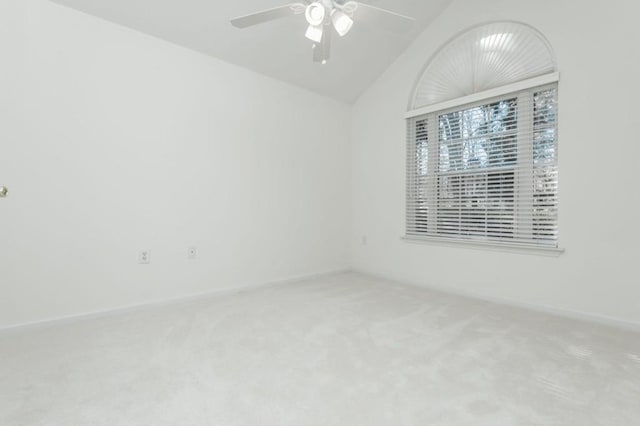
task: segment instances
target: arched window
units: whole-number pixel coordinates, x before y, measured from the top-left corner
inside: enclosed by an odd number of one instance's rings
[[[447,44],[429,61],[412,94],[407,115],[408,131],[407,176],[407,238],[557,249],[558,245],[557,97],[559,76],[551,47],[540,33],[525,24],[506,22],[480,26],[467,31]]]

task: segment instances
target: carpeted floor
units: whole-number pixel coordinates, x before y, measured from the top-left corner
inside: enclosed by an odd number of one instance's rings
[[[344,274],[211,298],[114,316],[10,333],[0,334],[0,425],[104,426],[279,425],[474,425],[609,425],[613,426],[640,425],[640,334],[534,313],[351,274]]]

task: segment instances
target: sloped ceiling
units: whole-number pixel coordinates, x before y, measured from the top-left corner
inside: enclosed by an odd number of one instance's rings
[[[229,22],[231,18],[286,4],[287,0],[86,0],[51,0],[58,3],[160,38],[275,78],[348,103],[354,102],[359,96],[449,4],[453,0],[368,0],[366,3],[416,18],[416,23],[410,32],[403,35],[393,34],[363,22],[356,22],[351,32],[343,38],[334,37],[331,62],[323,66],[312,62],[311,42],[304,37],[306,22],[302,16],[293,16],[242,30],[232,27]]]

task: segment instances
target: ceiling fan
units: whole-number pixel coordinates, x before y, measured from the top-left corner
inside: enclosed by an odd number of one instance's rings
[[[354,23],[354,19],[368,23],[395,32],[403,32],[410,29],[415,20],[409,17],[377,7],[354,1],[336,0],[304,0],[304,2],[290,4],[232,19],[231,24],[238,28],[244,28],[293,15],[304,15],[309,25],[304,35],[313,42],[313,60],[318,63],[326,64],[330,57],[332,27],[341,37],[346,35],[351,29]]]

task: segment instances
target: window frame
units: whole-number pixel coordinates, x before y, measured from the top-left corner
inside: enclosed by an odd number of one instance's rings
[[[526,96],[526,102],[532,102],[533,90],[542,91],[552,88],[558,89],[559,73],[549,74],[437,104],[410,110],[405,116],[408,128],[408,142],[407,157],[406,181],[406,219],[404,240],[408,242],[435,243],[473,248],[505,250],[510,251],[514,250],[551,255],[564,252],[560,245],[560,235],[558,231],[555,241],[555,245],[510,241],[506,238],[502,239],[468,235],[464,237],[457,235],[445,236],[434,231],[431,224],[437,223],[439,211],[438,206],[439,192],[442,188],[439,182],[443,172],[439,171],[439,152],[441,143],[440,139],[439,118],[446,114],[502,101],[509,97],[517,97],[519,105]],[[416,130],[410,128],[416,120],[427,119],[428,150],[427,173],[435,183],[426,186],[428,211],[427,216],[427,227],[423,235],[410,232],[409,221],[412,214],[416,215],[415,198],[411,192],[415,188],[411,181],[419,178],[416,166]],[[519,122],[516,130],[518,147],[527,146],[526,150],[518,149],[517,160],[510,169],[515,173],[514,184],[518,188],[514,192],[514,225],[521,222],[518,205],[523,197],[531,203],[534,199],[533,189],[521,184],[526,180],[521,177],[522,170],[526,170],[524,164],[531,164],[531,178],[534,173],[533,150],[532,140],[534,127],[532,122],[522,126]],[[475,171],[462,172],[471,176],[499,172],[501,169],[482,168]],[[559,161],[556,157],[555,167],[558,171]],[[559,188],[557,187],[555,196],[559,198]],[[559,225],[559,204],[557,208]]]

